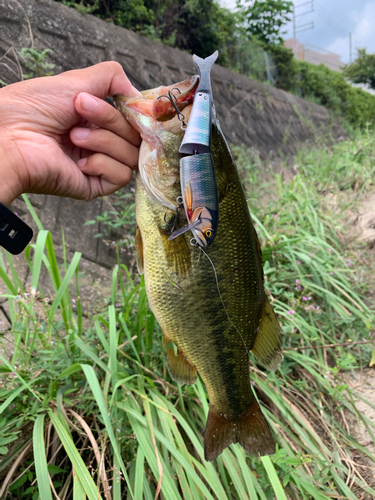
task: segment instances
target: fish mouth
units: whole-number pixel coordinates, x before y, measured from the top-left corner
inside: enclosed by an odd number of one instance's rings
[[[130,98],[120,94],[117,94],[113,96],[115,106],[119,111],[123,113],[133,126],[140,132],[140,125],[150,126],[155,122],[165,122],[175,117],[177,113],[177,109],[181,111],[193,102],[196,90],[198,86],[199,76],[195,75],[192,77],[179,83],[168,86],[162,86],[141,92],[142,97],[134,97]],[[173,98],[174,104],[172,103]]]

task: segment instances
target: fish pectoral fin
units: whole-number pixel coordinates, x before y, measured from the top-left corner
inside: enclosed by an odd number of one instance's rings
[[[259,328],[253,346],[251,350],[259,362],[266,368],[271,371],[275,371],[283,360],[281,341],[281,330],[273,310],[269,302],[266,296]]]
[[[206,461],[210,461],[216,458],[227,447],[233,443],[239,443],[246,451],[255,456],[269,455],[275,453],[275,444],[270,429],[260,408],[258,403],[255,399],[248,410],[239,417],[230,419],[224,414],[220,413],[210,405],[204,438],[204,452]]]
[[[163,249],[165,257],[166,257],[168,274],[170,274],[169,270],[173,269],[174,273],[173,274],[179,278],[188,276],[192,266],[190,250],[192,246],[187,243],[186,238],[177,238],[170,241],[169,242],[167,234],[159,227],[160,236],[163,244]]]
[[[166,355],[167,366],[171,377],[175,382],[182,384],[186,384],[191,385],[196,383],[197,377],[197,369],[188,360],[183,354],[179,348],[176,354],[174,348],[170,347],[171,341],[164,335]]]
[[[137,225],[135,241],[136,252],[136,256],[137,268],[140,275],[142,275],[144,271],[143,262],[143,242],[141,233],[139,228]]]

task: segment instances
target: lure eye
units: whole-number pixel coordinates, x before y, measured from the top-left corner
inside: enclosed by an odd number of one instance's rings
[[[210,238],[212,235],[212,231],[213,230],[209,229],[205,232],[205,236],[208,238]]]

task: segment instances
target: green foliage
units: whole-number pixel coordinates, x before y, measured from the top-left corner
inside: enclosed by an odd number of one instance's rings
[[[91,225],[99,223],[99,232],[94,236],[97,238],[102,238],[105,244],[115,249],[119,253],[126,253],[131,256],[135,248],[135,233],[134,228],[136,227],[134,189],[133,187],[127,187],[111,195],[111,203],[114,209],[110,211],[105,211],[97,216],[95,220],[86,221],[85,225]]]
[[[295,60],[292,51],[282,45],[282,28],[292,11],[292,2],[285,0],[239,0],[239,11],[234,12],[222,7],[214,0],[106,0],[79,0],[75,1],[59,0],[77,8],[82,12],[88,12],[119,25],[184,50],[206,57],[217,49],[219,50],[219,64],[254,79],[271,83],[277,87],[327,107],[334,113],[352,125],[363,127],[367,122],[374,123],[375,113],[375,96],[353,87],[346,82],[344,77],[348,76],[357,82],[375,82],[374,72],[375,56],[367,54],[364,49],[359,49],[359,57],[351,66],[347,66],[344,74],[333,71],[323,65],[318,66]],[[31,75],[48,74],[47,51],[39,54],[28,54],[32,68]]]
[[[264,48],[271,57],[276,70],[275,73],[275,87],[291,92],[295,92],[297,85],[297,62],[292,51],[284,46],[284,45],[280,43],[278,44],[273,44],[265,46]]]
[[[358,54],[356,60],[351,64],[345,66],[343,74],[350,79],[354,83],[361,83],[368,84],[371,88],[375,89],[375,54],[367,54],[365,47],[364,49],[358,49]]]
[[[23,47],[19,52],[19,54],[23,62],[27,69],[30,73],[26,74],[22,74],[24,79],[28,79],[36,77],[49,76],[53,75],[53,69],[55,65],[48,62],[49,55],[50,49],[45,49],[41,51],[33,47],[31,48],[27,48]]]
[[[218,49],[223,55],[221,61],[225,62],[225,46],[228,40],[235,36],[236,30],[236,15],[223,7],[213,0],[184,0],[180,1],[172,0],[83,0],[75,1],[59,0],[68,5],[75,7],[82,12],[87,12],[126,28],[184,50],[198,54],[202,57],[206,57]]]
[[[313,65],[307,62],[297,61],[298,86],[302,97],[312,100],[327,107],[336,113],[346,118],[351,124],[362,127],[368,122],[374,124],[375,112],[375,97],[367,92],[351,86],[346,82],[343,74],[331,70],[322,64],[318,65]]]
[[[254,37],[267,44],[280,44],[284,42],[282,36],[286,32],[281,30],[285,24],[291,20],[290,14],[293,12],[293,2],[288,0],[238,0],[237,5],[240,10],[240,15],[245,29],[249,35]]]
[[[375,96],[358,88],[352,87],[345,79],[345,74],[333,71],[322,64],[316,65],[295,59],[291,50],[280,44],[263,46],[271,56],[276,71],[275,80],[275,86],[326,107],[342,119],[357,127],[365,127],[366,123],[375,124]]]
[[[239,12],[234,12],[223,7],[215,0],[107,0],[59,0],[67,5],[72,6],[81,12],[94,14],[101,18],[178,48],[197,54],[201,57],[205,57],[219,49],[219,64],[226,66],[258,79],[266,80],[263,46],[256,43],[255,40],[269,43],[280,39],[276,32],[280,33],[281,25],[286,21],[290,2],[282,0],[267,0],[267,2],[255,2],[259,13],[259,22],[264,24],[258,29],[267,29],[269,33],[262,37],[259,33],[253,36],[251,29],[255,30],[255,21],[250,22],[251,30],[248,20],[250,10],[247,5],[242,6]],[[256,61],[252,65],[252,59],[255,55]]]
[[[375,491],[363,479],[356,461],[366,455],[371,462],[375,458],[349,432],[345,422],[355,418],[365,423],[374,442],[375,424],[357,411],[354,401],[356,394],[342,379],[343,372],[371,360],[371,329],[375,323],[375,315],[363,295],[371,282],[370,259],[349,234],[346,242],[343,221],[345,209],[374,187],[375,140],[368,130],[360,137],[361,152],[356,142],[340,141],[330,150],[324,148],[301,152],[296,161],[297,176],[289,183],[252,163],[249,152],[237,147],[234,151],[251,192],[248,197],[262,246],[266,287],[279,318],[284,336],[285,359],[277,373],[269,374],[252,366],[251,375],[260,398],[266,405],[263,409],[278,444],[276,455],[261,459],[246,455],[238,445],[233,445],[212,463],[204,462],[202,436],[208,410],[207,396],[200,378],[196,385],[182,387],[171,381],[165,366],[161,332],[148,306],[143,278],[132,278],[124,265],[113,268],[113,289],[106,308],[95,317],[84,318],[82,305],[89,299],[80,290],[79,271],[80,253],[59,265],[50,234],[37,222],[40,231],[36,243],[27,249],[26,256],[31,274],[31,287],[25,287],[9,255],[0,252],[0,275],[6,287],[12,328],[3,339],[7,355],[1,355],[0,414],[2,455],[0,474],[17,459],[17,469],[0,484],[0,498],[8,488],[9,500],[47,498],[51,496],[50,477],[59,498],[109,498],[108,490],[114,500],[122,498],[153,499],[160,485],[162,497],[168,500],[204,500],[242,498],[269,500],[276,498],[317,499],[375,497]],[[328,203],[327,192],[332,194],[337,206]],[[369,339],[369,345],[355,345],[365,339]],[[340,346],[351,338],[353,346]]]

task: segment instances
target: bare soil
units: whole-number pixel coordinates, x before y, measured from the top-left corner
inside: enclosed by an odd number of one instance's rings
[[[357,236],[360,241],[364,242],[366,250],[366,255],[367,267],[365,271],[374,277],[366,294],[366,298],[370,307],[374,307],[375,295],[375,192],[361,201],[355,217],[350,217],[350,221],[357,230]],[[360,370],[344,374],[344,379],[348,385],[359,397],[355,398],[356,406],[359,412],[371,422],[375,423],[375,366],[370,367],[364,367]],[[373,455],[375,455],[375,445],[365,424],[360,420],[351,415],[348,419],[349,424],[352,435]],[[352,457],[360,465],[361,473],[366,479],[369,484],[375,484],[375,465],[366,457]],[[373,330],[372,335],[375,336],[375,325],[373,325]],[[373,433],[375,428],[370,427]]]

